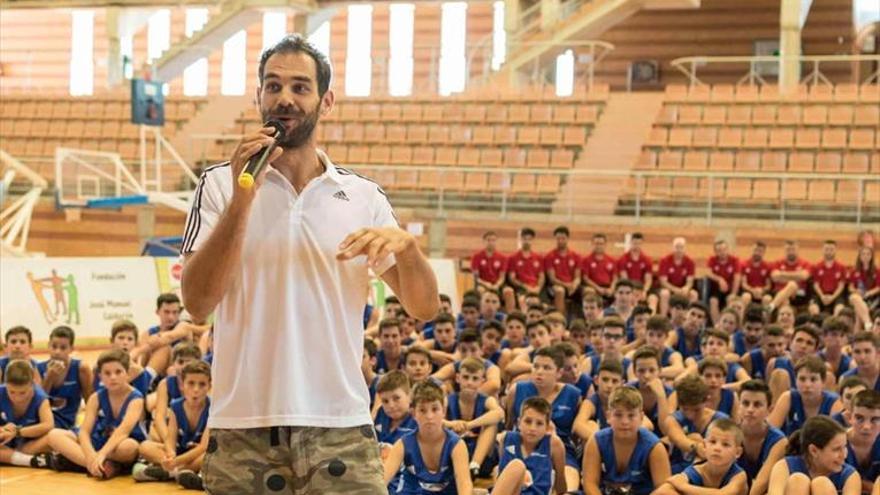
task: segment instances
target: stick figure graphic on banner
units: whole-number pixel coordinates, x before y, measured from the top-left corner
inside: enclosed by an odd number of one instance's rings
[[[75,324],[80,324],[80,314],[78,300],[78,291],[72,274],[60,276],[54,268],[49,277],[41,278],[35,278],[32,272],[27,272],[26,276],[37,303],[46,322],[50,324],[55,322],[62,316],[66,317],[66,323],[72,323],[75,314]],[[50,289],[54,299],[54,313],[45,294],[45,289]]]

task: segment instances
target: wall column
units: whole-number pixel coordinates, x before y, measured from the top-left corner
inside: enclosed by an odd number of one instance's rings
[[[120,31],[121,15],[121,9],[118,7],[108,7],[105,9],[106,17],[106,31],[108,44],[107,61],[107,87],[112,89],[122,84],[124,77],[124,71],[121,47],[121,36]]]
[[[801,76],[801,65],[797,58],[802,54],[801,41],[801,29],[805,21],[811,5],[811,0],[782,0],[780,8],[780,41],[779,84],[781,93],[789,93],[796,90]]]

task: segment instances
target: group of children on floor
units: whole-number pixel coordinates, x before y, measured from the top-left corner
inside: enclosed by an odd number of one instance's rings
[[[479,493],[484,486],[494,494],[681,495],[880,495],[880,325],[867,331],[846,314],[811,316],[786,306],[770,314],[760,305],[724,311],[716,326],[707,326],[708,308],[696,301],[681,308],[674,299],[672,315],[654,315],[642,305],[634,306],[625,320],[601,305],[591,314],[596,299],[588,294],[584,320],[567,321],[554,310],[502,313],[481,294],[467,294],[459,317],[446,312],[422,326],[408,316],[393,296],[387,301],[383,318],[367,328],[362,369],[373,403],[373,416],[390,494]]]
[[[111,349],[101,353],[93,367],[73,357],[75,334],[71,328],[59,325],[49,335],[49,359],[38,363],[31,357],[33,338],[29,328],[18,326],[8,329],[4,336],[5,355],[0,360],[0,463],[85,473],[100,480],[131,473],[136,481],[177,481],[184,489],[203,490],[203,483],[199,473],[209,439],[207,423],[211,382],[210,353],[210,334],[206,328],[178,320],[181,308],[179,299],[174,294],[162,294],[156,302],[160,324],[140,334],[133,322],[122,320],[114,323],[111,332]]]

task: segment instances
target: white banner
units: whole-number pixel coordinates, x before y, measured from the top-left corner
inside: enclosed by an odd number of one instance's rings
[[[100,337],[109,339],[112,322],[119,319],[130,319],[140,328],[146,328],[156,324],[155,299],[159,293],[156,264],[153,258],[145,257],[110,258],[4,258],[0,259],[0,329],[5,330],[16,325],[24,325],[32,331],[35,341],[47,341],[49,333],[56,326],[67,325],[75,330],[77,337]]]

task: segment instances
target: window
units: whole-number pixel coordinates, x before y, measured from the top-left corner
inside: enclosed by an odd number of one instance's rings
[[[504,1],[494,1],[493,6],[493,47],[491,63],[492,70],[498,71],[506,59],[506,41],[505,18],[505,5]]]
[[[183,73],[183,93],[187,96],[203,96],[207,95],[208,87],[208,62],[206,57],[202,57],[194,62],[185,69]],[[208,10],[201,8],[186,9],[185,33],[187,37],[192,37],[192,35],[202,29],[207,22],[208,18]]]
[[[245,30],[240,30],[225,41],[223,45],[222,63],[221,70],[221,94],[226,95],[244,95],[246,86],[246,47],[247,35]]]
[[[439,73],[439,94],[447,96],[454,92],[464,91],[466,78],[466,70],[467,6],[466,2],[446,2],[442,4],[441,23],[441,49]]]
[[[555,78],[556,84],[556,96],[569,96],[573,94],[574,78],[574,55],[572,50],[568,49],[556,58],[556,74]]]
[[[265,50],[281,40],[287,33],[287,14],[284,12],[266,12],[263,14],[262,33],[262,50]]]
[[[388,88],[390,96],[406,96],[412,94],[413,74],[413,38],[414,4],[391,4],[390,8],[389,47],[390,45],[388,80]]]
[[[330,52],[330,21],[324,21],[309,35],[308,40],[317,50],[325,55],[329,60]]]
[[[876,0],[854,0],[853,4],[856,30],[860,30],[867,25],[874,22],[880,22],[880,3]]]
[[[149,63],[161,57],[162,53],[168,49],[170,45],[170,10],[166,9],[160,9],[149,18],[148,23],[148,63]]]
[[[120,54],[123,58],[123,77],[129,80],[133,78],[134,74],[133,45],[133,36],[130,34],[124,34],[120,36]]]
[[[71,12],[72,20],[71,48],[69,91],[72,96],[93,95],[94,73],[94,12],[89,10],[75,10]]]
[[[371,91],[372,62],[371,57],[372,15],[373,5],[349,5],[348,9],[347,40],[347,47],[345,69],[345,93],[349,96],[369,96]]]

